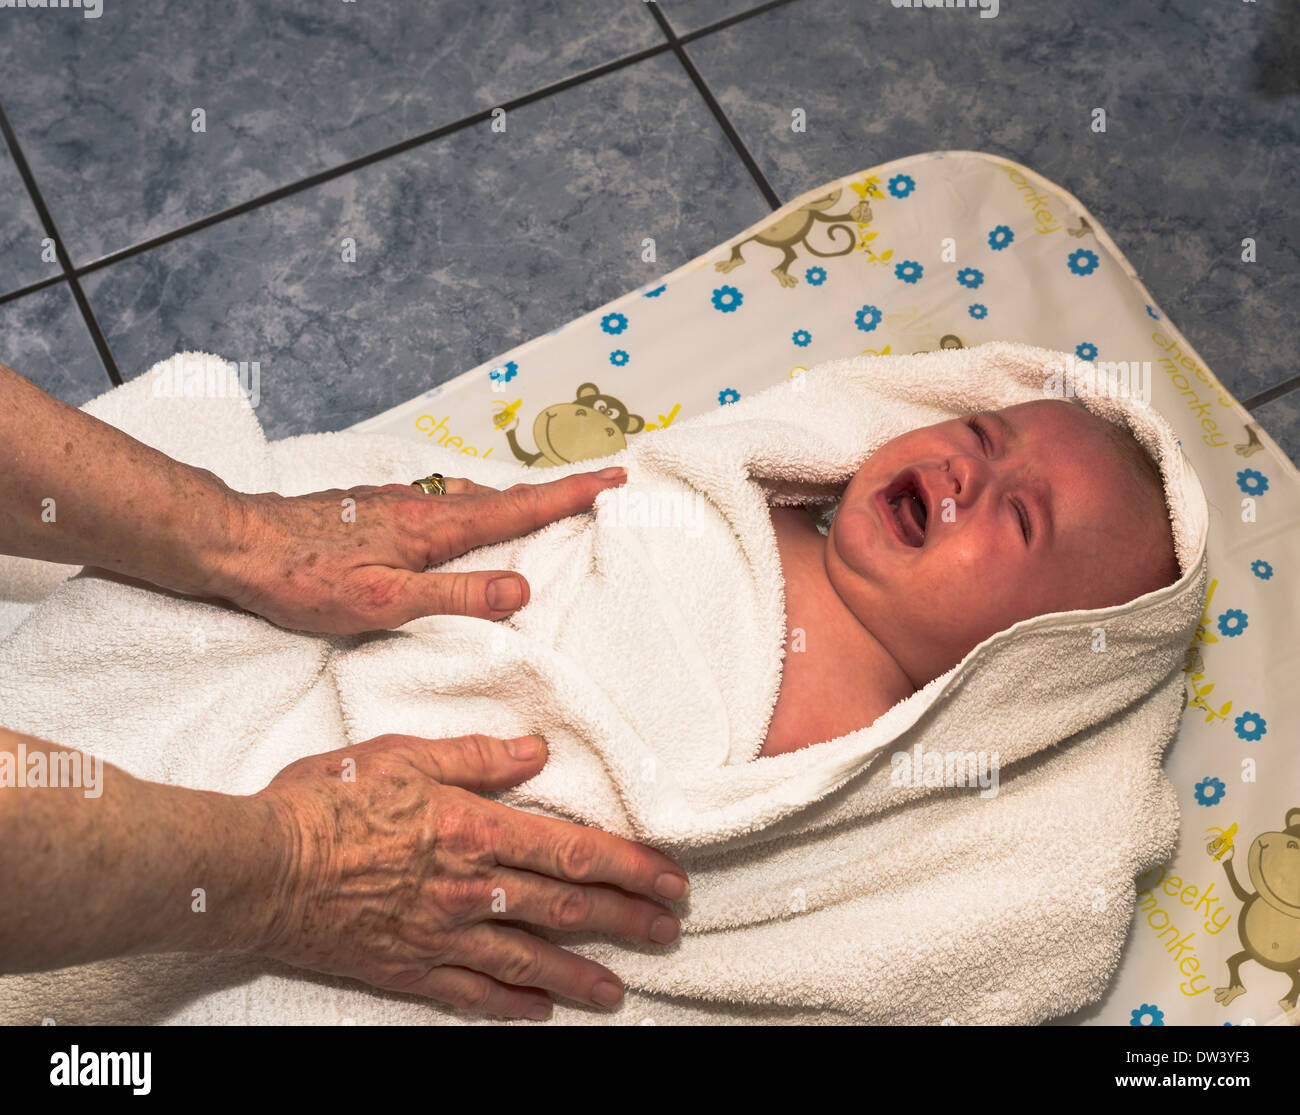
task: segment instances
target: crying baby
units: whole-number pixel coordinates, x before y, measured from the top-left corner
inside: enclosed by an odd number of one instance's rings
[[[772,507],[772,517],[785,583],[787,632],[802,629],[802,652],[785,654],[778,698],[761,755],[777,755],[859,730],[956,664],[980,642],[1019,621],[1047,613],[1114,606],[1173,583],[1180,575],[1161,475],[1155,462],[1130,433],[1075,402],[1047,399],[952,419],[904,433],[876,449],[847,484],[830,518],[810,507]]]

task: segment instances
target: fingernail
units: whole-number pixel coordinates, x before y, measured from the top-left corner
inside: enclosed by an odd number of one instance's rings
[[[649,931],[649,936],[652,941],[659,944],[667,944],[676,939],[678,935],[678,927],[675,920],[667,916],[659,916],[652,924]]]
[[[626,479],[626,469],[622,467],[610,467],[593,474],[598,478],[603,480],[622,479]]]
[[[685,898],[689,893],[689,884],[683,877],[669,873],[664,873],[656,880],[656,890],[661,896],[670,900],[679,900]]]
[[[596,1005],[606,1008],[611,1008],[619,1003],[623,995],[622,989],[615,983],[608,981],[601,981],[594,986],[591,993],[591,999]]]
[[[539,744],[535,737],[522,737],[507,741],[507,747],[513,758],[519,761],[529,761],[537,756],[539,748]]]
[[[491,581],[487,586],[486,597],[489,607],[496,611],[511,611],[519,608],[522,602],[522,587],[518,579],[514,577],[500,577]]]

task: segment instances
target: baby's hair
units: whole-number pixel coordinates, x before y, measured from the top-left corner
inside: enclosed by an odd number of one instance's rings
[[[1150,498],[1152,503],[1162,508],[1167,522],[1169,518],[1164,481],[1159,466],[1146,448],[1129,429],[1095,414],[1077,399],[1065,400],[1088,412],[1116,451],[1139,490]],[[1169,533],[1169,544],[1161,574],[1162,586],[1178,581],[1181,571],[1173,545],[1172,528]]]

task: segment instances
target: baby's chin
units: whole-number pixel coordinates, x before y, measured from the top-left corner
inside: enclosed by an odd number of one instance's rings
[[[833,554],[841,567],[857,577],[873,580],[878,579],[881,556],[881,544],[874,511],[870,500],[845,498],[832,521],[828,537],[828,554]]]

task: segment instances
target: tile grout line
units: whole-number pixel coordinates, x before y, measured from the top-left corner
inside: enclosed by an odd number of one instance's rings
[[[66,281],[66,275],[59,274],[14,290],[0,296],[0,305],[20,298]]]
[[[45,233],[53,242],[59,263],[69,287],[110,381],[115,386],[121,385],[123,381],[107,343],[91,308],[51,215],[23,153],[2,105],[0,105],[0,132],[8,146],[16,167],[40,219]]]
[[[717,121],[719,125],[772,210],[778,210],[783,203],[764,175],[705,81],[685,52],[683,42],[678,38],[657,4],[653,2],[647,5],[666,38],[670,47]],[[744,14],[748,16],[791,2],[791,0],[776,0],[776,2]],[[707,28],[697,33],[696,38],[711,29]],[[717,26],[728,25],[733,21],[723,21]]]
[[[693,31],[677,36],[678,41],[685,45],[697,39],[729,27],[779,7],[785,6],[794,0],[769,0],[767,2],[741,12],[706,25]]]
[[[1300,373],[1269,388],[1263,390],[1240,402],[1244,409],[1250,411],[1276,400],[1295,390],[1300,390]]]

